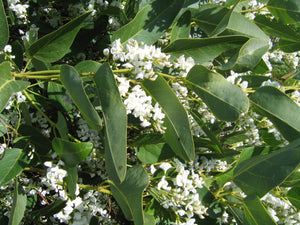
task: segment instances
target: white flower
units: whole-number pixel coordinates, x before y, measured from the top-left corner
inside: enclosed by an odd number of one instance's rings
[[[5,45],[4,48],[4,52],[9,53],[13,52],[12,51],[12,46],[10,45]]]
[[[158,182],[157,188],[158,190],[163,189],[169,191],[171,190],[171,187],[168,186],[168,182],[165,180],[165,176],[164,175],[159,183]]]
[[[160,167],[164,172],[165,174],[167,171],[168,170],[173,167],[172,166],[170,163],[163,163],[159,165],[159,169]]]

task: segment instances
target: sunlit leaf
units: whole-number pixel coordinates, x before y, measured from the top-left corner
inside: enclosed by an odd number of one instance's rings
[[[27,165],[28,165],[29,161],[27,157],[27,154],[25,153],[20,149],[16,148],[11,148],[13,149],[7,149],[5,153],[4,158],[0,160],[0,166],[1,170],[0,171],[0,187],[4,185],[10,181],[15,177],[20,174]]]
[[[102,108],[104,123],[104,134],[105,138],[104,143],[105,151],[106,167],[109,175],[112,180],[116,182],[120,182],[125,179],[126,171],[127,153],[126,149],[127,133],[127,116],[126,109],[121,99],[119,91],[113,74],[111,70],[109,65],[106,63],[99,68],[94,77],[94,80],[96,84],[97,92],[100,102]]]
[[[300,111],[300,107],[294,102],[290,98],[275,87],[265,86],[258,89],[255,93],[250,96],[250,99],[254,105],[258,108],[261,114],[268,117],[285,138],[289,141],[295,140],[295,139],[299,138],[300,132],[300,116],[299,118]]]
[[[83,84],[81,79],[77,71],[72,67],[67,65],[63,65],[61,68],[61,72],[60,77],[61,80],[68,92],[73,101],[76,105],[80,111],[83,117],[86,121],[90,127],[96,130],[100,130],[102,126],[102,122],[100,117],[94,108],[87,95],[83,87]]]
[[[187,161],[190,161],[194,159],[195,155],[194,145],[187,113],[177,97],[168,84],[162,77],[158,76],[155,81],[148,80],[144,80],[143,85],[147,92],[152,96],[154,100],[158,102],[162,108],[166,116],[165,121],[165,125],[167,129],[165,133],[165,137],[167,142],[172,149],[178,156]]]
[[[182,6],[184,2],[183,0],[165,0],[163,1],[155,0],[146,5],[144,8],[139,11],[133,20],[112,34],[112,41],[121,38],[121,43],[125,43],[131,38],[149,45],[153,44],[169,27],[178,13]]]
[[[241,47],[248,39],[247,37],[243,36],[237,36],[228,36],[216,37],[206,38],[194,39],[190,38],[182,39],[178,39],[169,44],[166,48],[163,49],[164,52],[170,54],[173,60],[174,59],[178,58],[184,54],[185,58],[192,57],[197,64],[208,64],[208,62],[212,62],[217,56],[226,51],[232,49],[237,49]]]
[[[74,19],[68,23],[64,25],[57,30],[49,34],[48,34],[32,43],[27,50],[27,55],[31,58],[35,58],[41,61],[48,62],[53,62],[57,61],[63,57],[67,53],[68,53],[71,46],[77,34],[82,26],[83,21],[90,15],[90,11]]]
[[[300,2],[297,0],[287,0],[283,1],[273,0],[269,0],[267,4],[267,6],[269,10],[275,18],[281,21],[286,24],[292,24],[300,22]]]
[[[247,97],[240,88],[234,85],[229,82],[221,75],[217,73],[213,72],[209,70],[204,66],[196,65],[190,70],[186,79],[188,87],[190,87],[194,92],[198,94],[201,99],[205,102],[214,114],[217,117],[221,120],[229,121],[233,121],[238,119],[241,113],[247,112],[249,106],[249,102]]]
[[[8,62],[2,62],[4,63],[0,64],[0,75],[1,73],[0,80],[0,112],[2,112],[6,105],[8,101],[12,94],[23,90],[27,87],[30,83],[26,81],[14,80],[11,74],[10,69],[10,63]]]
[[[234,173],[233,180],[247,195],[254,194],[260,197],[262,197],[268,192],[283,182],[294,170],[300,162],[300,140],[298,140],[281,149],[271,153],[270,154],[255,156],[242,162],[234,169]]]

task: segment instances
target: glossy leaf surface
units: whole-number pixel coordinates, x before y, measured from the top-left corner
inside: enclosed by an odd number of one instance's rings
[[[86,121],[90,127],[96,130],[100,130],[102,126],[102,122],[100,117],[94,108],[87,95],[84,89],[82,81],[77,71],[72,67],[67,65],[62,65],[61,70],[60,78],[63,84],[64,85],[73,101],[76,105],[80,111],[83,117]]]
[[[190,30],[191,16],[191,12],[187,10],[185,13],[183,13],[177,21],[175,25],[172,30],[171,35],[170,42],[171,42],[177,39],[185,38],[189,38]]]
[[[77,34],[82,26],[83,21],[88,17],[90,13],[88,12],[74,19],[68,23],[64,25],[57,30],[49,34],[48,34],[32,43],[27,50],[28,57],[37,59],[44,62],[53,62],[57,61],[63,57],[64,55],[68,53],[71,46]]]
[[[178,13],[182,6],[184,2],[183,0],[165,0],[163,1],[155,0],[146,5],[143,9],[141,9],[133,20],[124,26],[114,33],[112,37],[112,41],[120,38],[121,43],[125,43],[131,38],[136,40],[140,42],[141,41],[149,45],[153,44],[169,27]]]
[[[96,73],[94,77],[94,80],[96,84],[97,92],[103,112],[104,124],[105,125],[104,129],[105,143],[104,141],[105,151],[106,166],[110,179],[117,183],[121,182],[125,179],[126,173],[127,152],[126,148],[127,134],[127,116],[126,109],[121,99],[119,91],[113,74],[108,64],[103,64]]]
[[[267,4],[267,6],[269,10],[273,15],[277,19],[281,21],[286,24],[293,24],[299,22],[300,22],[300,2],[297,0],[289,0],[281,1],[273,0],[269,0]]]
[[[188,39],[190,38],[182,39],[178,39],[169,44],[166,48],[163,49],[164,52],[170,54],[174,60],[175,59],[178,58],[184,54],[185,58],[192,57],[195,61],[195,63],[200,64],[206,64],[211,61],[222,53],[228,50],[240,48],[249,38],[242,36],[223,36],[221,37],[204,38],[198,39]]]
[[[300,119],[299,115],[300,111],[300,107],[281,91],[274,87],[269,86],[265,86],[258,89],[255,93],[250,96],[250,99],[255,106],[259,109],[261,114],[268,117],[285,138],[289,141],[295,140],[295,139],[299,138],[300,132]]]
[[[148,80],[144,80],[143,85],[147,92],[152,96],[154,100],[158,102],[162,108],[166,116],[165,120],[165,124],[167,128],[165,135],[166,140],[169,145],[176,154],[183,159],[187,161],[190,161],[194,159],[195,155],[194,145],[187,113],[183,107],[179,100],[165,80],[161,77],[159,75],[155,81]]]
[[[247,97],[240,88],[234,85],[229,82],[221,75],[217,73],[210,71],[203,66],[197,65],[191,69],[186,78],[187,84],[208,106],[216,117],[217,117],[221,120],[229,121],[233,121],[238,119],[241,113],[247,112],[249,106],[249,102]]]
[[[234,177],[233,181],[248,195],[253,194],[262,197],[268,192],[284,181],[294,170],[300,162],[300,140],[298,140],[281,149],[271,153],[270,154],[255,156],[240,163],[234,170]]]

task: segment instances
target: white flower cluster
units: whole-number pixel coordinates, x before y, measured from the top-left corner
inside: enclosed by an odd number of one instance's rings
[[[21,104],[19,103],[25,102],[26,98],[22,93],[23,92],[15,92],[17,93],[13,93],[10,97],[7,104],[6,104],[5,108],[6,110],[10,110],[12,106],[16,103],[17,104]]]
[[[11,10],[15,13],[18,18],[23,20],[27,21],[27,8],[30,6],[27,4],[22,4],[21,1],[17,0],[8,0],[8,5]]]
[[[292,205],[287,198],[279,197],[275,196],[270,193],[268,193],[261,199],[263,203],[265,203],[270,214],[277,223],[277,224],[284,225],[300,224],[300,212],[296,209]]]
[[[157,189],[160,190],[167,191],[168,195],[163,194],[162,197],[163,199],[161,205],[165,208],[170,208],[175,211],[178,216],[182,217],[186,217],[191,220],[189,222],[195,221],[191,218],[196,214],[203,219],[207,209],[202,203],[199,199],[199,195],[197,189],[203,188],[204,181],[201,175],[201,170],[195,171],[193,169],[185,168],[185,165],[178,160],[174,160],[177,176],[170,181],[166,180],[169,178],[166,175],[162,176],[161,180],[157,185]],[[165,175],[169,169],[172,168],[172,165],[168,163],[163,163],[158,167],[164,170]],[[173,182],[172,183],[171,187],[169,182]],[[183,222],[178,224],[184,224]]]
[[[135,74],[135,79],[148,79],[155,80],[157,76],[154,69],[155,66],[170,67],[171,65],[168,60],[171,56],[162,53],[160,48],[156,48],[154,45],[149,46],[143,43],[139,43],[135,40],[131,39],[125,46],[122,45],[120,39],[116,39],[111,45],[111,49],[104,49],[104,54],[108,56],[110,52],[113,60],[117,62],[118,61],[122,62],[122,66],[126,68],[132,69],[132,73]]]

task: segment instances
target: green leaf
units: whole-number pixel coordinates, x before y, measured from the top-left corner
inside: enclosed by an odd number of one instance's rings
[[[52,144],[53,149],[65,164],[68,167],[74,167],[76,166],[88,156],[92,150],[93,146],[93,144],[89,142],[82,142],[80,143],[70,142],[66,140],[57,137],[53,139]]]
[[[260,197],[264,196],[268,192],[283,182],[294,170],[300,162],[300,140],[298,140],[281,149],[266,155],[261,155],[255,156],[240,163],[234,170],[234,175],[233,180],[247,195],[254,194]]]
[[[13,93],[21,91],[25,89],[30,83],[25,81],[15,80],[13,78],[10,71],[10,63],[8,62],[4,62],[0,64],[0,75],[1,73],[0,80],[0,112],[2,112],[6,105],[9,99]]]
[[[8,149],[6,150],[4,158],[0,161],[0,169],[1,167],[0,174],[0,187],[4,185],[10,181],[15,177],[20,174],[23,170],[29,163],[29,161],[26,154],[21,149],[15,148],[11,148],[13,149]]]
[[[189,121],[187,113],[177,97],[168,84],[162,77],[158,76],[155,81],[148,80],[144,80],[142,84],[145,89],[162,108],[166,116],[165,119],[165,125],[167,129],[165,133],[165,137],[167,142],[172,149],[178,156],[187,161],[190,161],[194,159],[195,155],[194,145]]]
[[[146,5],[143,9],[140,10],[132,21],[113,33],[112,37],[112,41],[120,38],[123,44],[127,42],[131,38],[143,43],[150,45],[156,42],[159,37],[167,30],[172,23],[174,19],[183,5],[184,0],[166,0],[162,1],[158,0],[155,0]]]
[[[188,87],[192,89],[208,106],[216,117],[217,117],[221,120],[230,121],[234,121],[238,119],[241,113],[247,112],[249,106],[249,102],[247,97],[239,87],[230,83],[221,75],[217,73],[211,71],[200,65],[195,65],[189,72],[186,79]]]
[[[24,136],[27,136],[31,144],[35,146],[36,154],[37,152],[40,156],[44,156],[52,149],[50,140],[45,136],[41,133],[41,130],[37,128],[30,125],[22,124],[19,129],[18,131]]]
[[[16,56],[15,57],[13,60],[19,70],[21,71],[23,67],[23,57],[24,59],[23,52],[23,48],[22,44],[18,41],[17,40],[12,43],[12,55]]]
[[[127,220],[133,220],[135,225],[136,224],[142,225],[145,224],[143,210],[142,202],[142,198],[143,192],[149,182],[147,174],[143,167],[139,165],[135,165],[134,167],[128,168],[125,180],[121,184],[117,184],[111,185],[111,189],[113,196],[117,201],[123,212]]]
[[[295,41],[299,40],[300,36],[299,32],[296,31],[291,28],[290,26],[286,25],[279,21],[275,20],[276,19],[271,20],[267,17],[264,15],[257,15],[254,20],[255,23],[259,26],[260,26],[263,31],[267,34],[271,35],[275,37],[280,37],[280,39],[288,40],[291,41]]]
[[[188,10],[183,13],[176,23],[171,32],[171,36],[170,41],[171,42],[177,39],[185,38],[189,38],[190,32],[191,14],[192,13]]]
[[[68,138],[68,129],[66,121],[63,115],[60,111],[58,111],[58,115],[57,128],[61,138],[67,140]]]
[[[287,0],[283,1],[273,0],[269,0],[267,4],[267,7],[274,17],[279,20],[285,24],[292,24],[300,22],[300,2],[297,0]]]
[[[5,11],[2,0],[1,2],[0,0],[0,25],[1,23],[0,30],[0,49],[3,49],[4,47],[7,43],[9,39],[9,32],[8,25],[5,12]]]
[[[298,171],[297,169],[289,175],[284,181],[281,185],[281,186],[286,187],[300,187],[300,171]]]
[[[299,51],[300,49],[300,43],[299,39],[295,40],[296,41],[283,40],[285,39],[280,39],[279,42],[278,46],[282,51],[291,53],[297,51]]]
[[[75,67],[75,68],[80,74],[83,73],[93,72],[96,73],[101,66],[102,64],[98,62],[90,60],[84,60],[86,61],[82,61],[78,63]]]
[[[291,189],[290,189],[287,194],[287,196],[290,202],[299,210],[300,208],[300,187],[295,187]]]
[[[71,46],[77,34],[82,26],[83,21],[89,16],[90,12],[88,12],[74,19],[61,27],[57,30],[49,34],[48,34],[34,42],[27,50],[27,55],[28,57],[37,59],[44,62],[53,62],[57,61],[63,57],[64,55],[68,53]]]
[[[182,39],[178,39],[170,43],[167,47],[163,49],[164,52],[170,54],[172,57],[172,59],[178,58],[184,54],[186,58],[191,56],[195,61],[196,64],[207,64],[222,53],[228,50],[240,48],[248,39],[247,37],[243,36],[239,36],[233,35],[235,36],[231,36],[213,37],[209,38],[189,39],[190,38]]]
[[[227,63],[217,68],[223,70],[227,70],[231,69],[237,72],[242,72],[247,71],[253,69],[257,66],[260,61],[262,56],[266,53],[269,48],[269,44],[268,40],[259,39],[255,38],[251,38],[242,46],[238,53],[229,60],[228,63]]]
[[[19,225],[23,217],[25,210],[27,202],[27,197],[26,197],[24,189],[19,184],[16,178],[14,188],[15,189],[14,192],[13,203],[11,211],[8,225]]]
[[[73,201],[76,197],[76,193],[75,195],[76,190],[76,186],[78,179],[78,175],[77,166],[73,166],[75,167],[65,167],[65,168],[67,172],[67,176],[64,178],[67,184],[67,190],[70,197]]]
[[[262,225],[260,224],[269,225],[277,225],[277,224],[262,204],[258,197],[253,195],[249,195],[251,196],[247,196],[244,200],[244,209],[245,217],[247,221],[250,225]]]
[[[126,172],[127,152],[126,148],[127,134],[127,116],[126,109],[122,101],[114,76],[111,70],[109,65],[106,63],[104,63],[95,74],[94,79],[96,84],[97,94],[100,100],[101,105],[103,114],[104,124],[105,124],[104,131],[104,135],[105,137],[104,142],[105,152],[106,166],[110,179],[117,183],[122,182],[125,178]]]
[[[251,102],[259,109],[260,114],[268,117],[284,137],[289,141],[295,140],[295,139],[299,138],[300,132],[300,119],[299,115],[300,111],[300,107],[294,102],[290,98],[275,87],[265,86],[260,88],[253,94],[250,97]]]
[[[84,89],[82,81],[79,75],[76,70],[72,67],[67,65],[63,65],[62,64],[60,77],[61,81],[67,90],[73,101],[76,105],[80,111],[83,117],[86,121],[88,125],[92,128],[96,130],[100,130],[102,126],[102,122],[100,117],[94,108],[87,95]]]

